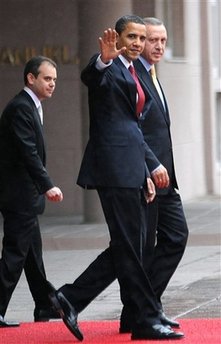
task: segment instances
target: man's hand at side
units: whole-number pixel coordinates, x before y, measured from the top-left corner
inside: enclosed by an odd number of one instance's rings
[[[61,188],[59,188],[55,186],[56,187],[54,187],[50,189],[46,192],[46,196],[49,201],[60,202],[63,200],[63,194],[61,190],[59,189]]]
[[[145,195],[145,196],[147,203],[149,203],[153,201],[156,195],[155,185],[154,184],[152,180],[150,179],[152,178],[147,178],[147,189]]]

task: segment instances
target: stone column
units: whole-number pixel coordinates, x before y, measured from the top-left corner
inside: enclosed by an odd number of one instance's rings
[[[116,20],[122,16],[128,14],[132,14],[132,0],[79,0],[78,4],[79,38],[79,45],[80,67],[81,71],[85,67],[88,62],[90,57],[95,53],[99,51],[99,47],[98,40],[99,36],[102,36],[104,30],[110,27],[114,28]],[[84,191],[84,222],[105,222],[99,199],[96,191],[88,190]],[[83,84],[81,93],[82,101],[82,157],[88,138],[89,123],[88,116],[87,89]]]

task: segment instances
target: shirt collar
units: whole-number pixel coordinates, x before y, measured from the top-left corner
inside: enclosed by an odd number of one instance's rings
[[[146,59],[145,59],[141,56],[139,56],[139,59],[142,63],[146,69],[149,74],[150,68],[151,70],[152,65],[148,63]]]
[[[133,63],[129,62],[128,61],[123,55],[119,55],[119,58],[123,64],[124,64],[127,69],[128,69],[130,65],[133,65],[131,64]]]
[[[30,96],[34,102],[37,109],[41,104],[41,103],[39,99],[36,95],[29,87],[25,86],[24,88],[24,92],[25,90]]]

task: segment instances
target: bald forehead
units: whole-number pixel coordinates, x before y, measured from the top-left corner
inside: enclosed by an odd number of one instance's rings
[[[164,25],[152,25],[146,24],[147,35],[149,36],[150,35],[159,35],[164,37],[167,38],[167,33],[166,29]]]

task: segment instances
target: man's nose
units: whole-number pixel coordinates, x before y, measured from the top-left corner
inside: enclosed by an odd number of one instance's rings
[[[50,85],[51,87],[55,87],[55,81],[53,80],[51,80]]]
[[[163,44],[159,41],[158,43],[157,41],[156,48],[161,50],[163,46]]]
[[[142,42],[141,39],[137,38],[134,42],[134,45],[139,46],[143,43]]]

